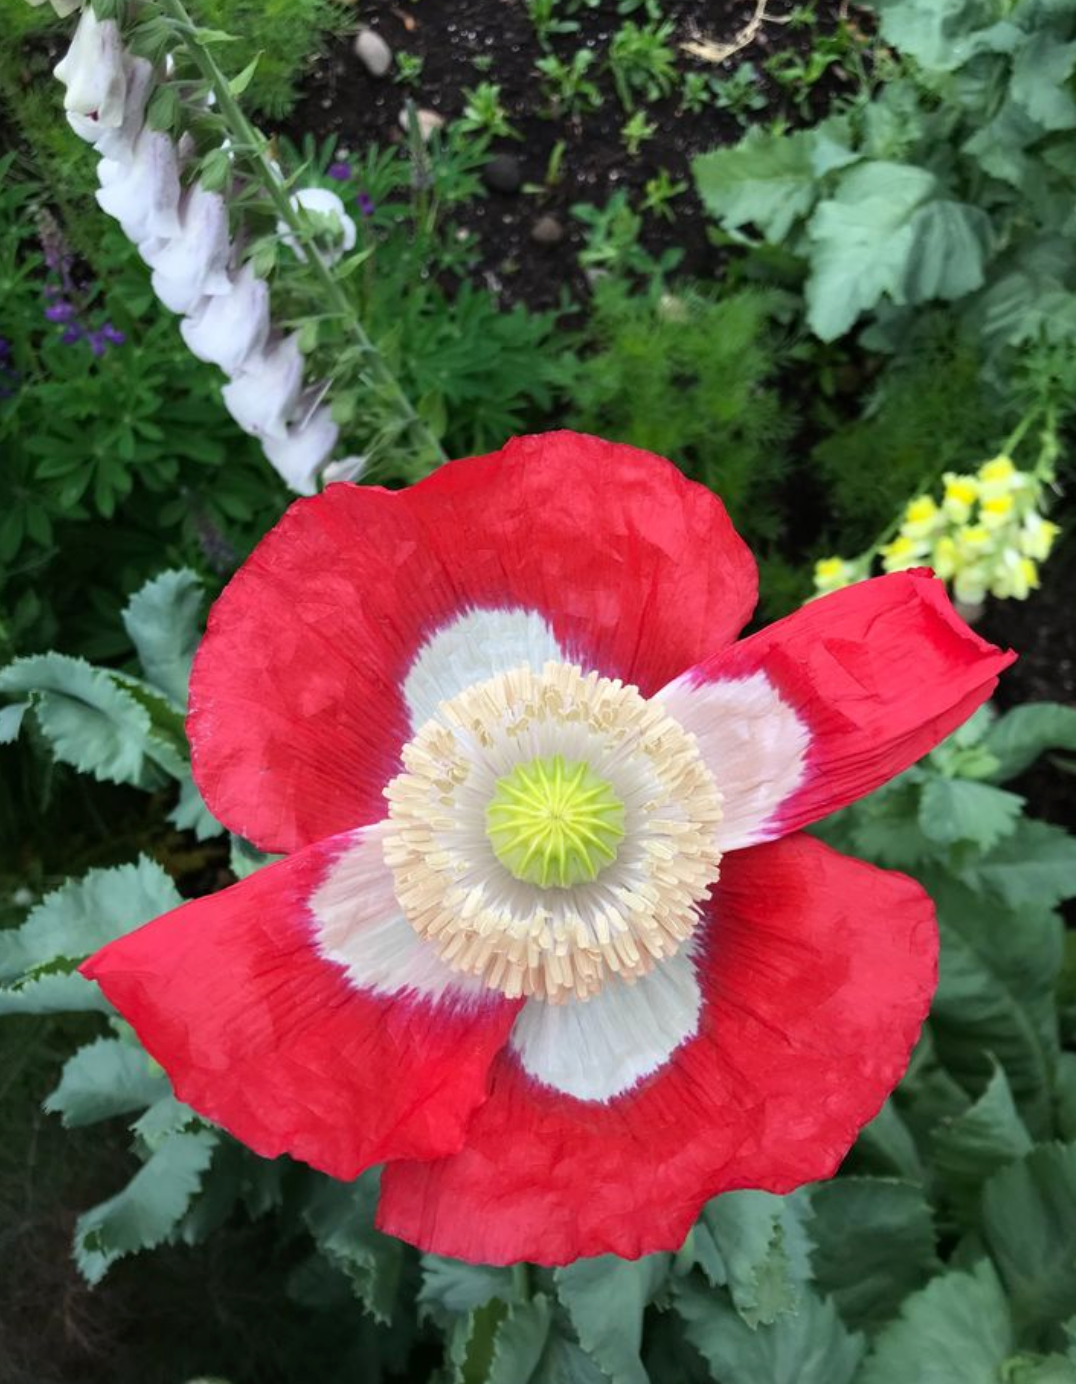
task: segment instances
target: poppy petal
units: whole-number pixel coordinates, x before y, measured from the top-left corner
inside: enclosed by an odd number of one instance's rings
[[[195,900],[105,947],[81,967],[134,1028],[147,1050],[168,1072],[177,1096],[266,1158],[288,1153],[338,1178],[347,1179],[389,1157],[434,1157],[460,1148],[469,1114],[486,1096],[490,1063],[509,1033],[520,1004],[448,970],[398,914],[376,828],[323,842],[260,871],[218,894]]]
[[[863,1124],[873,1117],[905,1068],[936,983],[937,938],[933,907],[923,890],[908,878],[841,856],[810,837],[799,835],[727,857],[695,959],[703,998],[697,1034],[678,1046],[663,1067],[628,1091],[604,1101],[579,1100],[532,1078],[510,1047],[494,1063],[491,1096],[473,1115],[462,1152],[432,1162],[390,1162],[383,1173],[380,1227],[429,1251],[480,1262],[562,1264],[583,1256],[612,1253],[628,1258],[679,1247],[707,1198],[742,1187],[782,1192],[833,1173]],[[629,1015],[619,1039],[630,1047],[634,1032]]]
[[[725,852],[778,837],[818,819],[879,787],[927,753],[992,695],[999,673],[1016,658],[981,639],[956,614],[941,583],[926,572],[904,572],[865,581],[821,598],[684,673],[658,695],[673,717],[694,733],[725,800],[718,842]]]
[[[193,669],[188,730],[198,785],[217,819],[268,851],[287,851],[382,816],[382,787],[398,770],[400,748],[443,695],[525,661],[567,658],[652,692],[735,637],[754,607],[756,566],[716,497],[652,454],[563,431],[515,440],[499,453],[447,464],[423,482],[400,493],[342,484],[292,506],[228,586],[215,606]]]

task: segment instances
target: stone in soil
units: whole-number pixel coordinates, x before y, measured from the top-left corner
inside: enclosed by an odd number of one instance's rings
[[[557,217],[549,214],[540,217],[535,223],[531,231],[531,239],[540,245],[555,245],[563,239],[565,233],[563,225]]]
[[[494,191],[509,194],[517,192],[522,184],[522,171],[518,160],[510,154],[499,154],[490,160],[483,169],[482,177],[487,186]]]
[[[444,126],[445,118],[432,109],[416,109],[415,116],[420,134],[424,142],[428,142],[434,132]],[[405,134],[409,133],[410,125],[407,107],[400,111],[398,118],[398,124]]]
[[[374,29],[362,28],[355,37],[354,51],[372,76],[383,77],[388,73],[392,63],[392,50],[384,39]]]

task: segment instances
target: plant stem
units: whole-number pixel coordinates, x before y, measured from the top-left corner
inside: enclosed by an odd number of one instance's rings
[[[522,1302],[530,1301],[531,1296],[530,1277],[527,1263],[520,1262],[512,1265],[512,1276],[514,1292],[518,1299]]]
[[[307,261],[320,283],[333,312],[348,323],[377,383],[392,400],[406,427],[415,430],[439,463],[448,459],[439,441],[415,409],[399,382],[366,332],[354,309],[292,202],[266,152],[268,141],[246,116],[232,93],[229,83],[211,51],[197,39],[197,27],[181,0],[158,0],[160,7],[172,20],[189,54],[214,92],[218,109],[229,125],[233,140],[248,156],[259,176],[259,180],[281,220],[301,245]]]

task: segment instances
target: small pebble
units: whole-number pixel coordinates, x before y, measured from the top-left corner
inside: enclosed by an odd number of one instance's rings
[[[444,126],[445,118],[435,111],[428,109],[417,109],[415,115],[420,134],[424,142],[428,142],[433,133]],[[406,107],[399,112],[398,122],[401,129],[405,134],[409,133],[410,127],[408,113]]]
[[[374,29],[362,28],[355,37],[354,50],[370,74],[376,77],[384,77],[388,72],[392,63],[392,51],[384,39]]]
[[[522,171],[518,160],[510,154],[500,154],[491,159],[485,166],[482,173],[483,180],[490,189],[503,193],[508,194],[517,192],[522,184]]]
[[[537,220],[531,230],[531,239],[541,245],[554,245],[560,242],[564,236],[564,229],[557,217],[547,213]]]

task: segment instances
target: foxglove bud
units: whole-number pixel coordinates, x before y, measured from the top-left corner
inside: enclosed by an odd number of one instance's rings
[[[54,74],[66,87],[64,105],[66,110],[93,119],[103,128],[117,128],[122,124],[127,81],[122,40],[117,23],[113,20],[98,21],[92,5],[87,5],[81,16],[68,52],[54,69]]]
[[[263,351],[269,332],[269,295],[267,283],[255,275],[251,266],[247,264],[234,280],[229,293],[204,298],[194,312],[180,323],[180,331],[189,350],[198,358],[216,365],[230,376],[236,375],[252,355]]]
[[[287,435],[287,424],[297,405],[302,387],[303,359],[295,333],[264,351],[250,357],[239,374],[222,391],[224,403],[232,417],[245,432],[260,438],[284,439]]]
[[[282,438],[265,438],[262,444],[265,455],[290,488],[298,494],[309,495],[316,493],[318,474],[330,456],[337,440],[339,429],[333,421],[329,407],[319,407],[304,422],[288,428]]]

